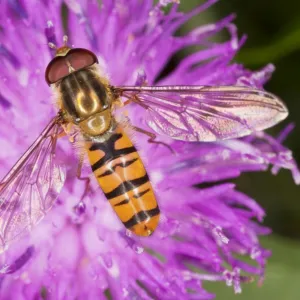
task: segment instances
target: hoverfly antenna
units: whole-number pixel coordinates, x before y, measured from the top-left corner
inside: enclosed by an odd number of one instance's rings
[[[67,45],[68,41],[68,37],[69,36],[65,35],[63,37],[63,45],[59,47],[57,47],[54,43],[50,42],[49,41],[48,46],[52,49],[56,50],[56,56],[64,56],[72,49]]]
[[[57,47],[54,43],[50,42],[49,41],[48,46],[52,49],[57,49]]]
[[[63,46],[66,47],[68,42],[68,37],[69,36],[65,35],[63,37]]]

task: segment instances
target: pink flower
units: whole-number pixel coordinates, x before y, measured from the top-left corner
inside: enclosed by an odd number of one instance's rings
[[[289,126],[279,137],[274,138],[262,132],[245,138],[211,143],[187,143],[175,141],[169,142],[179,155],[170,155],[168,149],[147,143],[146,137],[137,135],[136,142],[156,191],[162,215],[160,224],[154,235],[148,238],[139,238],[127,232],[119,221],[99,189],[85,199],[84,205],[80,200],[84,187],[83,183],[77,181],[75,176],[77,160],[74,150],[67,141],[59,141],[59,153],[67,169],[67,179],[56,205],[40,224],[32,230],[30,235],[13,244],[0,258],[0,299],[104,299],[108,293],[114,299],[211,299],[215,296],[203,288],[202,281],[223,281],[238,293],[242,282],[251,280],[254,275],[263,278],[265,263],[271,253],[260,245],[258,236],[267,234],[271,231],[260,224],[265,214],[263,210],[253,199],[238,191],[230,180],[247,171],[266,171],[270,164],[274,175],[282,168],[290,169],[296,183],[300,183],[299,173],[290,151],[281,144],[291,128]],[[270,64],[260,71],[252,72],[231,61],[244,42],[244,38],[238,39],[231,15],[214,24],[208,24],[195,29],[184,36],[174,36],[178,27],[195,15],[199,15],[217,1],[211,0],[187,14],[178,11],[177,1],[161,1],[154,7],[152,1],[122,0],[85,1],[66,0],[38,1],[10,0],[3,4],[0,14],[0,61],[1,65],[0,98],[1,174],[4,175],[56,113],[52,93],[44,80],[44,70],[54,53],[47,46],[48,42],[59,44],[64,32],[61,10],[66,11],[65,26],[71,45],[88,49],[96,53],[103,69],[109,74],[110,82],[115,85],[134,85],[146,77],[149,84],[154,84],[160,73],[172,55],[178,50],[191,45],[202,45],[203,49],[185,58],[176,69],[159,81],[159,85],[174,84],[217,85],[246,85],[261,88],[269,78],[274,69]],[[209,39],[221,30],[227,30],[231,36],[225,43],[213,43]],[[130,118],[144,127],[144,116],[142,110],[128,108]],[[175,3],[166,15],[160,8],[171,2]],[[245,262],[241,257],[251,257],[252,263]],[[190,265],[197,267],[197,272],[192,271]]]

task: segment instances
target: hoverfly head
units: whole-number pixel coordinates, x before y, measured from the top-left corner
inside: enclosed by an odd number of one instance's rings
[[[52,43],[48,43],[49,47],[56,50],[56,57],[51,60],[46,69],[45,76],[46,82],[50,85],[57,82],[70,74],[79,70],[90,66],[98,62],[97,56],[92,52],[86,49],[82,48],[71,48],[67,46],[68,37],[64,35],[63,42],[64,42],[62,47],[58,48]]]

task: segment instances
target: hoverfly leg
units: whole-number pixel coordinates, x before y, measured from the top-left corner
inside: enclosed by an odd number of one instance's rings
[[[77,169],[76,176],[78,180],[83,181],[85,182],[85,186],[83,194],[82,194],[80,202],[83,200],[88,193],[90,189],[90,181],[91,181],[90,177],[87,176],[83,177],[82,174],[82,170],[84,162],[84,152],[81,152],[79,155],[79,161]]]
[[[56,137],[58,138],[62,138],[66,136],[67,135],[65,131],[63,130],[57,134]]]
[[[149,137],[148,141],[149,143],[158,144],[162,145],[166,147],[174,154],[175,154],[175,152],[172,147],[171,147],[167,144],[163,142],[157,141],[155,140],[157,136],[155,134],[138,127],[131,125],[131,128],[136,131],[143,134],[147,135]]]
[[[115,91],[112,87],[112,91],[114,98],[113,107],[123,107],[132,103],[137,103],[143,107],[147,109],[147,106],[144,106],[141,102],[138,97],[139,91],[136,92],[130,95],[123,94],[122,91],[116,90]],[[128,99],[127,100],[123,102],[120,97],[124,97]]]
[[[73,144],[75,143],[76,137],[78,135],[78,131],[75,129],[74,128],[74,127],[72,123],[68,123],[66,124],[62,124],[62,129],[63,127],[64,132],[61,133],[61,135],[62,137],[67,135],[69,138],[70,143]]]
[[[116,98],[116,100],[115,98],[112,104],[112,110],[115,110],[117,108],[121,108],[125,106],[125,105],[121,100],[120,98]]]
[[[126,100],[123,104],[124,106],[129,104],[133,101],[130,99]]]

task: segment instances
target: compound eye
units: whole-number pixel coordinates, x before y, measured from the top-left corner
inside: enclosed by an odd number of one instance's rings
[[[68,66],[66,62],[66,57],[56,57],[50,62],[46,70],[45,76],[46,78],[46,80],[49,85],[52,84],[69,75],[69,70]]]
[[[73,69],[78,70],[93,65],[94,63],[98,63],[97,56],[96,58],[95,54],[88,50],[79,48],[75,49],[73,49],[68,52],[67,59]]]
[[[54,83],[69,75],[70,74],[70,70],[75,71],[88,67],[98,62],[96,55],[92,52],[86,49],[78,48],[69,50],[65,56],[58,56],[51,61],[48,66],[46,70],[45,76],[46,80],[49,85]]]

